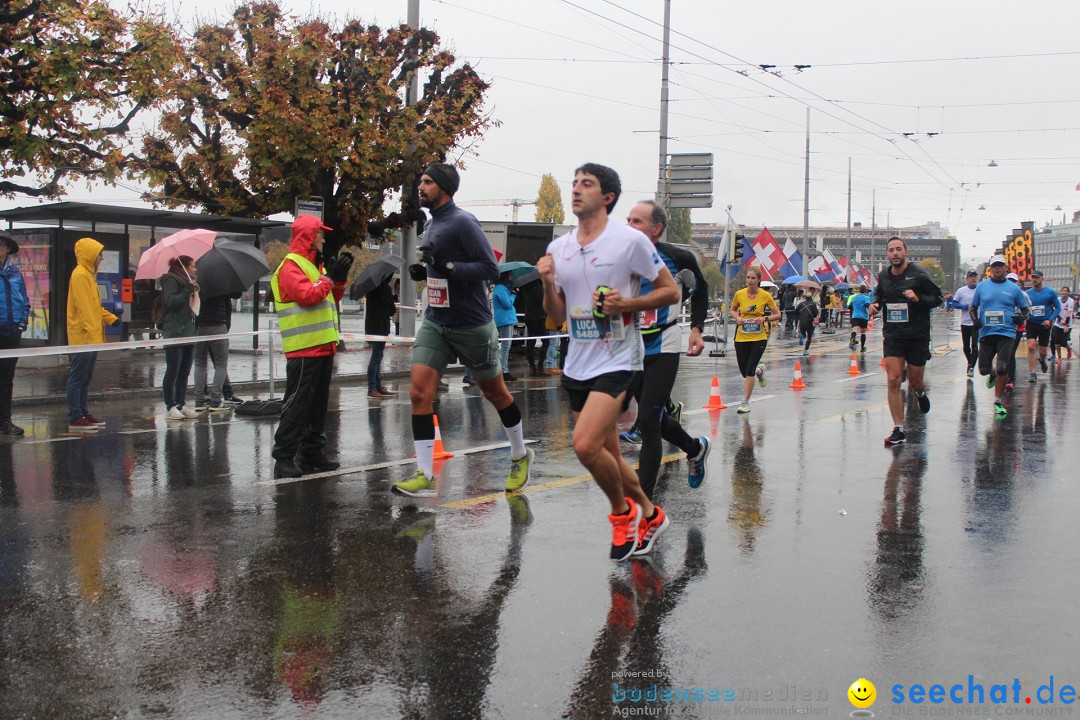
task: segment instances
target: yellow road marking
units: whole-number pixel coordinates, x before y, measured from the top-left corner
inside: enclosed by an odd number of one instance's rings
[[[591,473],[575,476],[562,478],[543,483],[527,486],[518,492],[509,495],[517,495],[528,494],[565,487],[585,482],[592,479]],[[497,492],[442,504],[438,507],[450,509],[463,509],[494,502],[501,498],[509,496],[504,492]],[[661,465],[684,458],[686,453],[681,452],[665,456],[661,460]],[[636,469],[640,466],[636,464],[632,467]]]

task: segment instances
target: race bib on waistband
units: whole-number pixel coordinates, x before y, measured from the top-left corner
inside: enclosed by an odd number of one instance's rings
[[[427,280],[427,298],[429,307],[438,308],[450,308],[449,286],[447,279],[438,279],[429,277]]]
[[[1044,305],[1036,305],[1031,307],[1030,311],[1030,315],[1035,318],[1041,318],[1045,316],[1045,309],[1046,309]]]
[[[983,324],[988,327],[1005,326],[1004,315],[1004,311],[986,311],[984,314],[984,319]]]
[[[743,333],[752,334],[760,333],[762,330],[762,323],[758,321],[752,321],[754,322],[746,321],[741,327]]]
[[[890,323],[907,323],[909,320],[909,305],[906,303],[886,303],[886,321]]]
[[[643,331],[652,328],[657,324],[658,314],[658,309],[652,309],[639,312],[639,326]]]

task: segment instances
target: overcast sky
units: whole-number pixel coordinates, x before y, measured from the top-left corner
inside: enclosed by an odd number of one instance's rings
[[[672,0],[670,152],[713,152],[715,160],[714,208],[693,211],[694,221],[722,221],[727,204],[738,223],[802,226],[806,108],[810,107],[811,151],[810,223],[841,226],[846,222],[848,157],[853,167],[853,220],[869,226],[875,189],[878,225],[906,226],[938,220],[960,238],[964,260],[980,261],[1022,220],[1059,223],[1080,206],[1080,68],[1080,3],[1075,0],[911,0],[901,3],[842,0],[747,2]],[[567,200],[574,167],[588,160],[610,165],[620,173],[625,193],[615,213],[621,220],[631,203],[656,192],[663,0],[503,0],[421,0],[421,22],[439,32],[444,44],[492,83],[486,106],[501,126],[490,130],[466,162],[458,200],[535,198],[541,174],[554,173]],[[406,0],[285,2],[297,15],[353,16],[385,26],[405,20]],[[509,219],[509,207],[470,207],[480,219]],[[85,199],[85,189],[73,188],[71,199]],[[117,198],[134,196],[116,189]],[[758,64],[776,65],[767,73]]]

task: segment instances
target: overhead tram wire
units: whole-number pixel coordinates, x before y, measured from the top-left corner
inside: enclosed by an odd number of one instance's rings
[[[527,29],[533,30],[537,32],[573,42],[583,42],[583,41],[564,35],[514,21],[498,16],[451,3],[446,0],[436,0],[434,1],[445,5],[493,19]],[[629,30],[637,34],[642,35],[654,41],[659,41],[658,39],[648,34],[588,9],[583,8],[565,0],[560,0],[566,5],[577,9],[582,12],[587,13],[616,24]],[[895,146],[895,141],[878,133],[861,128],[851,122],[819,108],[819,112],[838,121],[855,127],[861,132],[889,142]],[[939,179],[935,177],[916,160],[905,152],[900,148],[896,148],[902,153],[914,164],[939,184],[949,187]],[[719,67],[726,68],[727,67],[699,54],[681,47],[673,46],[679,50],[701,59],[707,64]],[[635,61],[639,61],[639,58],[634,58],[629,54],[607,48],[598,48],[600,49],[630,58]],[[778,91],[768,84],[763,82],[759,79],[750,77],[749,79],[756,83],[761,85],[771,91]],[[805,101],[780,91],[784,97],[806,105]],[[708,47],[710,46],[680,32],[676,30],[676,33]],[[864,149],[870,149],[845,139],[844,141],[855,145]],[[715,48],[711,48],[730,57],[735,57]],[[902,135],[899,133],[895,133],[887,128],[885,128],[891,135]],[[648,18],[641,18],[655,25],[655,22]],[[735,58],[745,65],[749,64],[736,57]],[[682,116],[696,119],[694,116],[682,115]],[[711,78],[708,79],[715,82],[722,82]],[[517,81],[510,78],[504,78],[508,80]],[[631,11],[626,11],[632,14],[637,15]],[[827,103],[830,102],[826,99],[822,99]],[[609,3],[618,6],[613,3]],[[857,113],[851,113],[857,115]]]
[[[860,127],[854,123],[817,108],[818,112],[891,143],[916,166],[946,189],[951,189],[946,183],[937,178],[917,160],[896,144],[896,139],[902,137],[904,133],[897,132],[875,121],[849,109],[836,106],[848,113],[866,122],[881,128],[894,138],[882,137],[880,133],[875,133]],[[680,36],[739,62],[750,68],[759,69],[759,66],[675,29],[671,31]],[[602,0],[607,4],[654,25],[660,25],[656,21],[610,0]],[[832,106],[832,101],[810,90],[805,88],[783,76],[773,75],[779,79],[797,88],[802,92],[807,93]],[[748,79],[776,91],[776,89],[757,78],[743,75]],[[809,107],[807,103],[790,94],[779,91],[786,97]],[[681,48],[677,49],[704,60],[710,60],[697,53]],[[636,32],[640,32],[612,18],[604,18],[610,21],[621,25]],[[946,172],[946,176],[956,185],[961,184]],[[560,0],[563,4],[574,5],[570,0]],[[605,17],[593,11],[581,8],[600,17]],[[721,65],[724,69],[738,73],[738,71]]]

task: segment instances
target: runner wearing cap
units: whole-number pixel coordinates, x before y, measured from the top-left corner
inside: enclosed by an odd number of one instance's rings
[[[978,330],[974,327],[972,319],[968,312],[971,300],[978,282],[978,273],[974,271],[968,271],[966,275],[966,284],[958,289],[949,300],[948,307],[961,310],[961,330],[963,349],[967,364],[967,374],[969,378],[973,377],[974,369],[978,359]]]
[[[1037,383],[1037,375],[1035,371],[1036,345],[1038,346],[1038,361],[1043,373],[1048,372],[1047,349],[1050,343],[1053,322],[1059,317],[1062,307],[1056,292],[1044,285],[1043,273],[1036,269],[1032,274],[1033,287],[1026,291],[1030,301],[1029,317],[1026,324],[1026,332],[1028,351],[1029,383]]]
[[[447,364],[458,361],[465,365],[487,399],[498,412],[510,444],[510,468],[504,490],[515,493],[528,483],[534,451],[525,447],[521,410],[507,389],[500,359],[499,339],[488,294],[488,283],[499,279],[499,269],[494,252],[476,218],[452,202],[461,180],[455,167],[444,163],[433,163],[423,170],[419,183],[420,204],[432,212],[424,229],[421,262],[409,267],[410,276],[417,282],[427,280],[427,307],[422,325],[417,331],[412,355],[411,386],[412,431],[418,467],[414,474],[392,485],[392,490],[411,497],[435,495],[434,451],[435,435],[433,399]]]
[[[1016,321],[1026,319],[1030,302],[1028,296],[1015,284],[1006,280],[1007,269],[1005,257],[997,255],[990,260],[990,277],[977,285],[969,310],[975,326],[979,328],[979,373],[987,378],[987,386],[995,389],[994,412],[1000,419],[1008,414],[1002,402],[1007,379],[1009,358],[1014,356]]]

